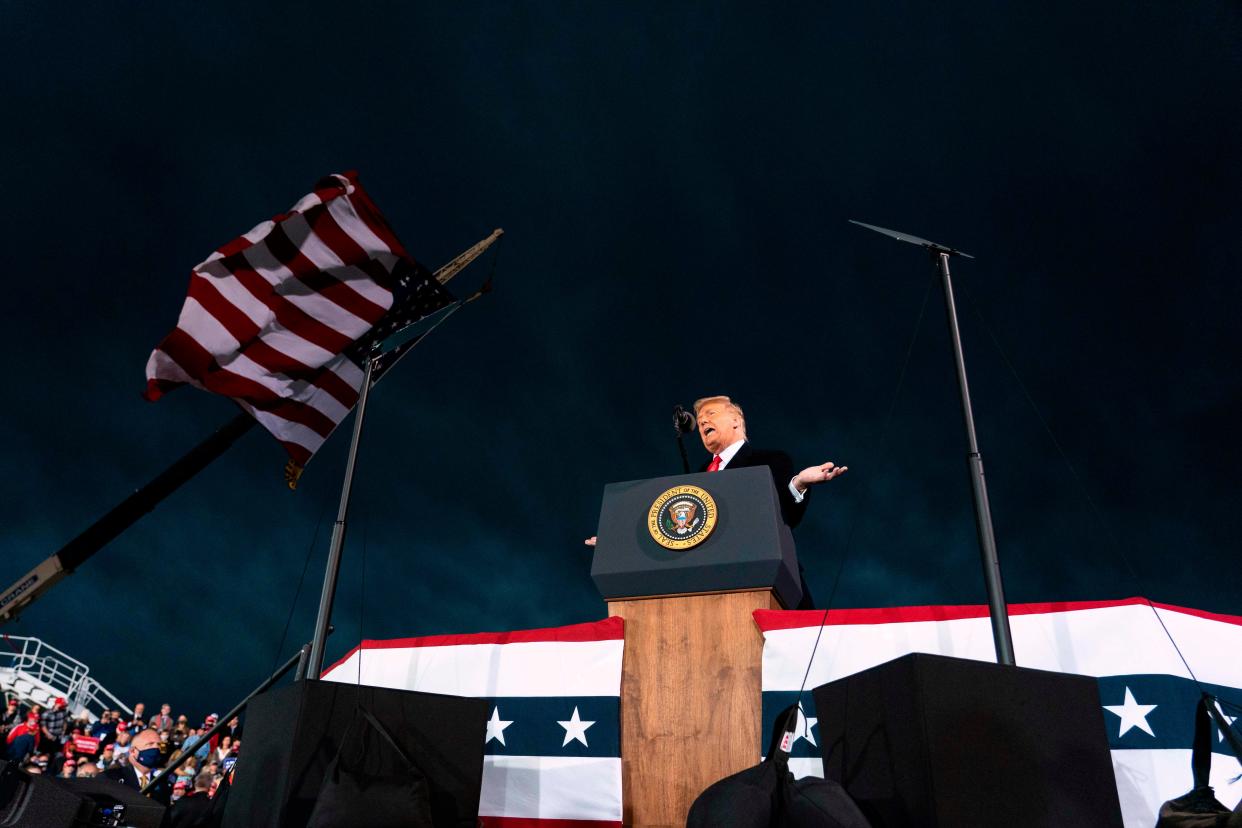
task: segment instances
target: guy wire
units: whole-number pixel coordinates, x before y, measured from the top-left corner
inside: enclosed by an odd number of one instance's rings
[[[1087,488],[1077,469],[1053,432],[1024,382],[984,316],[970,291],[963,285],[963,292],[970,306],[1008,369],[1014,378],[1035,415],[1070,472],[1072,477],[1115,552],[1122,562],[1145,604],[1149,607],[1191,678],[1201,693],[1207,692],[1198,679],[1151,599],[1145,596],[1147,591],[1132,562]]]
[[[922,323],[932,290],[938,278],[938,274],[934,274],[929,280],[915,322],[906,353],[902,362],[896,384],[877,442],[877,468],[883,466],[883,456],[887,446],[887,440],[891,423]],[[859,522],[859,514],[857,510],[852,516],[843,551],[825,607],[796,701],[796,709],[800,711],[805,688],[821,638],[847,562],[852,551],[853,542]]]

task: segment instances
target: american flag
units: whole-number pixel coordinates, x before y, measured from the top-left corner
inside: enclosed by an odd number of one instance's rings
[[[303,467],[357,402],[363,378],[362,360],[379,341],[455,301],[428,270],[410,257],[352,172],[327,177],[289,210],[219,248],[191,271],[190,286],[176,327],[151,354],[147,366],[146,399],[155,400],[173,388],[187,384],[230,397],[283,444],[296,467]]]

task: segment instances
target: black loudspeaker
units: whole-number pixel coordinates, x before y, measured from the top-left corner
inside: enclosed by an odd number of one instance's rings
[[[912,654],[814,689],[826,778],[840,782],[877,828],[1037,828],[1121,828],[1123,823],[1096,679],[1092,678],[925,654]]]
[[[68,779],[27,774],[9,762],[0,761],[0,828],[106,828],[110,826],[124,826],[128,828],[160,828],[166,810],[165,806],[114,780],[102,777],[77,779]]]
[[[28,774],[9,762],[0,761],[0,825],[4,828],[71,828],[88,823],[79,820],[90,815],[91,805],[72,792],[57,784],[51,779],[35,774]]]
[[[301,681],[256,697],[247,708],[244,742],[225,809],[223,828],[305,828],[329,764],[336,755],[346,730],[356,719],[362,728],[362,717],[355,712],[359,703],[372,713],[425,774],[430,787],[433,822],[437,828],[474,828],[477,822],[486,722],[490,710],[488,701],[324,681]],[[359,815],[359,825],[365,825],[365,815]]]
[[[57,779],[57,783],[93,805],[94,822],[83,822],[84,825],[105,825],[108,814],[113,813],[123,817],[117,824],[132,828],[159,828],[167,808],[161,803],[153,800],[113,779],[101,776],[87,778]]]

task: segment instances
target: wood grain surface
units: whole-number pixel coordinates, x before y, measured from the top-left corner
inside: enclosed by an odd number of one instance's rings
[[[760,758],[762,637],[752,617],[752,610],[781,607],[770,589],[757,590],[612,601],[608,602],[609,614],[625,618],[625,640],[621,700],[621,751],[623,763],[624,823],[628,826],[684,826],[691,803],[708,786],[719,779],[757,764]]]

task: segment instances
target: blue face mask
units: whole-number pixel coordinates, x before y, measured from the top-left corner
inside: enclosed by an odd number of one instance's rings
[[[160,751],[159,747],[151,747],[137,752],[136,761],[145,767],[153,769],[162,768],[166,760],[164,754]]]

